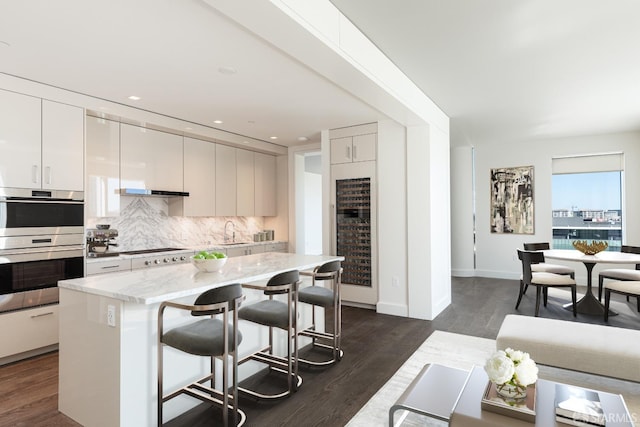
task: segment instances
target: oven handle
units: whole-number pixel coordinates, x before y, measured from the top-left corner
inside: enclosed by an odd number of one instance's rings
[[[84,202],[80,201],[64,199],[44,199],[22,198],[0,198],[0,203],[23,203],[46,204],[62,204],[60,203],[67,204],[84,204]]]
[[[0,250],[0,264],[7,264],[20,262],[37,261],[80,257],[84,257],[84,250],[82,246],[69,246],[62,248],[49,248],[45,251],[43,251],[39,248],[33,248],[36,250],[22,250],[18,252],[13,251],[9,254],[2,254]]]

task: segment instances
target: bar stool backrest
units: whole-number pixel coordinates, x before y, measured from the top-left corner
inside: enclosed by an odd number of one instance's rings
[[[299,280],[299,270],[292,270],[286,272],[280,273],[274,276],[267,282],[267,287],[271,286],[275,287],[292,284],[296,284]],[[269,295],[284,294],[290,292],[290,288],[285,289],[275,290],[268,290],[264,291],[264,295]]]
[[[241,284],[232,284],[208,290],[198,296],[193,305],[207,305],[233,301],[241,297],[243,292]],[[190,313],[194,316],[208,316],[222,313],[222,309],[213,309],[215,310],[201,311],[193,311]],[[229,304],[229,311],[233,311],[235,307],[234,304]]]
[[[341,261],[331,261],[320,266],[315,269],[314,273],[336,273],[340,271],[341,267]],[[328,275],[320,275],[315,277],[315,280],[331,280],[335,278],[335,275],[326,274]]]

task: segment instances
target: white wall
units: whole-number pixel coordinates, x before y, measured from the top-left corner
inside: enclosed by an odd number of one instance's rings
[[[553,157],[618,152],[624,152],[625,165],[624,180],[626,185],[623,191],[623,214],[628,220],[624,223],[623,242],[633,245],[640,245],[640,222],[635,220],[640,213],[640,199],[637,195],[637,187],[636,183],[640,182],[640,168],[636,167],[640,161],[640,133],[617,133],[619,134],[599,135],[534,141],[526,144],[485,145],[476,147],[476,178],[477,240],[477,265],[475,276],[516,279],[520,276],[520,264],[516,256],[516,248],[522,248],[523,242],[550,241],[552,237],[551,196],[551,165]],[[489,176],[491,168],[521,166],[534,165],[535,235],[510,235],[490,233],[489,219],[489,207],[490,193]],[[454,222],[452,226],[468,227],[467,218],[461,218],[458,212],[468,208],[468,197],[471,193],[470,183],[466,186],[452,191],[452,205]],[[456,236],[452,259],[468,259],[470,247],[465,243],[469,236]],[[468,162],[464,155],[454,155],[454,172]],[[584,269],[576,268],[577,282],[586,283],[586,273]],[[594,270],[594,278],[600,268],[608,268],[598,265]],[[462,269],[468,268],[467,264],[456,264]]]
[[[449,135],[438,128],[427,126],[413,126],[407,128],[407,187],[408,289],[409,317],[432,320],[451,303],[450,212],[450,202]]]
[[[408,317],[407,248],[407,215],[406,184],[406,133],[404,127],[392,121],[378,122],[377,164],[378,214],[378,271],[379,297],[376,311],[382,313]]]
[[[471,277],[475,276],[474,261],[474,219],[473,215],[474,205],[472,188],[473,178],[473,171],[472,146],[456,147],[451,150],[451,227],[452,261],[451,265],[452,275],[459,277]]]

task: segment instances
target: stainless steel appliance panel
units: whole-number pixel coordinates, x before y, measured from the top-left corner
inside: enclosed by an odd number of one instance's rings
[[[70,198],[58,198],[58,196],[71,197],[81,197],[82,193],[65,192],[61,195],[54,191],[47,191],[0,188],[0,236],[16,236],[50,234],[83,233],[84,219],[84,201]]]
[[[0,294],[9,294],[23,291],[38,290],[46,288],[56,288],[59,280],[82,277],[84,273],[84,259],[82,250],[69,250],[67,251],[52,251],[10,255],[0,256]]]

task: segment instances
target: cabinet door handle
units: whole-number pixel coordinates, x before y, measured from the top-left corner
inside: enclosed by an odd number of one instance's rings
[[[106,269],[117,268],[120,266],[118,265],[110,265],[108,266],[104,266],[100,268],[102,269]]]
[[[45,168],[45,174],[46,184],[51,184],[51,168],[52,167],[48,166],[46,167]]]
[[[35,315],[33,315],[29,316],[33,319],[34,318],[42,317],[55,314],[53,313],[55,312],[48,312],[39,314]]]
[[[33,165],[32,168],[32,182],[36,184],[38,183],[39,168],[38,165]]]
[[[357,146],[355,145],[353,145],[353,160],[356,160],[357,158]]]
[[[346,153],[347,159],[351,160],[351,148],[350,146],[346,146]]]

